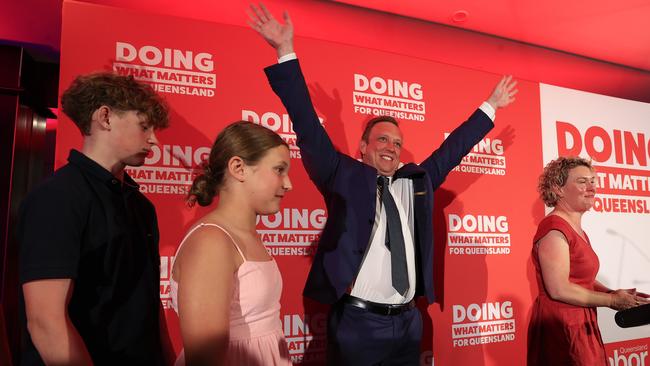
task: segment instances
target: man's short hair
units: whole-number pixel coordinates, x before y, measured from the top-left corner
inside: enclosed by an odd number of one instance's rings
[[[63,94],[61,98],[62,111],[77,125],[82,135],[90,135],[92,114],[102,106],[107,106],[117,112],[135,111],[140,115],[144,117],[146,122],[156,129],[162,129],[167,127],[169,123],[169,116],[168,107],[164,100],[148,85],[137,81],[131,76],[122,76],[107,72],[101,72],[78,76]]]
[[[386,122],[391,123],[398,127],[399,127],[399,125],[398,121],[394,118],[390,116],[379,116],[371,119],[367,122],[362,135],[361,139],[367,143],[369,138],[370,133],[373,127],[377,124],[382,122]]]

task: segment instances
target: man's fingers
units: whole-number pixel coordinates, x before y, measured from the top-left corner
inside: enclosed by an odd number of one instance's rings
[[[254,24],[258,23],[259,21],[258,17],[255,14],[250,8],[246,8],[245,11],[249,18],[249,24],[253,23]],[[251,6],[252,8],[252,5]]]
[[[263,3],[261,3],[259,4],[262,11],[263,17],[260,19],[264,22],[266,22],[274,19],[273,15],[272,14],[266,7]]]
[[[512,76],[510,75],[504,75],[501,80],[500,86],[503,88],[506,87],[506,89],[508,85],[512,79]]]
[[[293,25],[289,15],[288,11],[285,10],[283,13],[283,18],[286,24],[292,27]]]
[[[256,19],[255,20],[260,22],[264,22],[266,18],[263,13],[255,4],[251,4],[250,7],[255,14],[256,15]]]
[[[260,25],[258,24],[260,23],[254,23],[253,21],[247,20],[248,25],[254,30],[260,34],[262,34],[262,30]]]
[[[506,77],[507,76],[503,75],[500,80],[497,84],[495,88],[495,89],[499,89],[502,88],[505,82]]]
[[[517,80],[515,80],[513,81],[506,85],[508,86],[506,88],[509,90],[511,90],[516,87],[518,83]]]

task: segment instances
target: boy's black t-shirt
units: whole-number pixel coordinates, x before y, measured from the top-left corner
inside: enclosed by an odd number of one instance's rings
[[[152,204],[138,189],[138,185],[126,174],[122,183],[101,166],[78,151],[71,150],[68,160],[68,164],[56,171],[53,176],[29,194],[21,205],[17,234],[20,250],[20,283],[46,279],[73,279],[73,290],[68,309],[70,318],[85,344],[95,364],[160,365],[163,357],[160,339],[159,320],[160,303],[159,288],[160,264],[158,246],[159,237],[155,210]],[[44,364],[28,336],[27,344],[22,356],[22,365],[39,365]]]

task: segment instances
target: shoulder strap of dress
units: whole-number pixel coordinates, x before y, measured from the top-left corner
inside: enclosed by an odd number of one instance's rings
[[[230,238],[233,244],[244,262],[246,259],[243,254],[243,253],[237,243],[229,232],[221,226],[217,224],[211,223],[199,223],[187,233],[179,245],[177,249],[176,254],[177,255],[182,246],[188,237],[195,231],[199,228],[205,226],[211,226],[219,228],[222,231]]]
[[[571,239],[572,229],[569,223],[561,217],[557,215],[547,215],[540,223],[538,229],[536,233],[533,242],[536,243],[553,229],[562,233],[566,239],[569,245],[571,246]]]

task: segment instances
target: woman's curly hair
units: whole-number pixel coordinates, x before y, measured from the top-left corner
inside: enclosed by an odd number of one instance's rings
[[[560,197],[558,195],[555,191],[555,188],[561,188],[566,184],[569,172],[572,169],[579,166],[584,166],[593,171],[593,167],[591,161],[580,157],[560,157],[547,164],[539,178],[538,189],[541,198],[548,207],[555,207]]]

